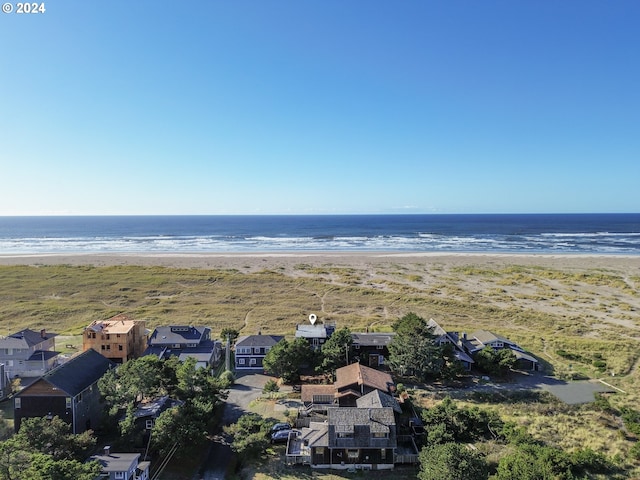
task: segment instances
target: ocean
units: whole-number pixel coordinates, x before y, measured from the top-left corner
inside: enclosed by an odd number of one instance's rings
[[[640,214],[426,214],[418,215],[212,216],[92,216],[0,217],[0,254],[93,253],[173,253],[325,251],[348,251],[500,253],[597,254],[640,255]]]

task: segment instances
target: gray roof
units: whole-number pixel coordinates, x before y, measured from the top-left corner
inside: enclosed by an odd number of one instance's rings
[[[353,344],[363,346],[387,346],[396,334],[389,331],[389,333],[352,333]]]
[[[71,358],[70,360],[46,373],[46,374],[40,378],[68,395],[74,397],[99,380],[109,368],[115,367],[115,364],[93,349],[89,349]],[[26,387],[17,395],[22,396],[29,395],[30,387]]]
[[[236,347],[240,346],[243,347],[270,347],[282,340],[285,336],[275,335],[251,335],[247,336],[239,336],[236,342]]]
[[[397,443],[394,412],[392,408],[365,408],[341,407],[328,409],[329,439],[329,447],[358,448],[370,447],[381,448],[395,448]],[[386,434],[387,438],[373,438],[371,434]],[[351,434],[350,438],[339,438],[338,433]]]
[[[89,458],[89,460],[96,460],[101,464],[103,472],[126,472],[132,469],[133,467],[138,465],[139,453],[111,453],[107,455],[94,455]]]
[[[146,418],[144,417],[156,418],[164,411],[170,408],[183,405],[184,401],[169,398],[167,395],[140,405],[136,409],[134,416],[136,418]]]
[[[157,346],[179,344],[198,343],[208,340],[210,333],[210,329],[207,327],[197,326],[186,326],[175,325],[171,326],[162,326],[156,327],[149,339],[149,345]]]
[[[387,407],[391,408],[398,413],[402,413],[401,407],[395,398],[388,394],[378,390],[374,390],[369,393],[357,399],[356,404],[358,408],[382,408]]]
[[[326,326],[323,324],[319,325],[299,324],[296,328],[295,337],[310,338],[327,338],[328,334]]]
[[[328,447],[328,424],[323,422],[310,422],[309,428],[305,427],[301,429],[301,434],[299,438],[303,441],[306,441],[310,447]]]
[[[47,333],[44,331],[38,332],[28,329],[23,330],[5,337],[0,337],[0,344],[2,348],[28,349],[45,341],[55,337],[58,334],[51,333]]]

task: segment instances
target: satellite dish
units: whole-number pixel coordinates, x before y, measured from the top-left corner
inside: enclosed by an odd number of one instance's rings
[[[310,314],[309,316],[309,320],[312,325],[314,325],[317,319],[317,316],[314,314]]]

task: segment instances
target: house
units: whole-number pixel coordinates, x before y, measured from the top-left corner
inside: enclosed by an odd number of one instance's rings
[[[11,392],[11,382],[6,372],[5,365],[0,362],[0,401],[6,398]]]
[[[357,399],[374,390],[379,390],[385,393],[391,393],[395,391],[395,385],[390,374],[362,365],[359,363],[356,363],[336,369],[336,380],[334,383],[336,399],[341,407],[355,407]]]
[[[363,409],[380,408],[391,408],[395,413],[400,414],[402,413],[401,407],[396,398],[379,390],[374,390],[356,399],[356,406]]]
[[[436,337],[435,341],[440,346],[448,344],[452,346],[455,358],[458,360],[465,370],[471,370],[472,364],[475,363],[471,356],[466,353],[460,342],[459,336],[457,332],[448,332],[441,327],[435,320],[431,319],[426,323]]]
[[[350,468],[377,469],[393,469],[397,439],[395,415],[392,408],[364,408],[346,407],[329,409],[327,422],[311,424],[308,429],[303,429],[301,437],[302,444],[308,446],[309,464],[315,468],[323,468],[346,469]]]
[[[171,408],[180,406],[184,404],[182,400],[173,399],[167,396],[164,396],[138,405],[134,413],[135,423],[138,424],[146,430],[151,430],[155,424],[155,422],[161,413]]]
[[[516,364],[516,368],[535,371],[540,369],[539,361],[514,342],[506,338],[489,331],[483,330],[479,330],[470,335],[462,334],[460,341],[461,344],[468,353],[472,355],[482,350],[488,346],[496,350],[507,348],[511,349],[515,355],[517,360]]]
[[[335,331],[336,327],[335,323],[325,323],[321,324],[298,324],[296,327],[295,338],[306,338],[313,350],[319,350],[326,341]]]
[[[140,453],[110,453],[110,447],[105,447],[103,454],[90,456],[89,460],[96,461],[100,463],[102,467],[102,475],[98,478],[106,478],[110,480],[148,480],[150,477],[150,462],[146,461],[140,462]]]
[[[83,351],[93,349],[115,363],[121,364],[127,361],[142,355],[147,345],[147,333],[145,322],[140,320],[133,320],[123,313],[103,321],[95,321],[85,328],[83,334]]]
[[[336,389],[334,385],[321,385],[305,384],[301,386],[301,401],[303,402],[304,408],[300,410],[303,411],[307,414],[314,413],[325,413],[328,408],[338,406],[336,395]]]
[[[388,346],[395,334],[393,333],[370,333],[351,333],[353,341],[352,348],[355,355],[359,358],[360,362],[364,363],[371,367],[376,367],[384,365],[385,361],[389,354]]]
[[[258,335],[241,336],[237,338],[235,346],[235,366],[236,370],[263,370],[263,360],[269,350],[285,337],[276,335],[268,335],[256,334]]]
[[[14,418],[15,432],[19,430],[22,419],[36,417],[50,417],[57,416],[71,425],[71,432],[75,434],[80,433],[98,426],[103,414],[103,405],[100,401],[100,392],[97,385],[98,381],[108,369],[112,368],[116,365],[94,350],[90,349],[73,357],[65,363],[53,369],[34,382],[23,389],[14,396]]]
[[[196,359],[196,367],[210,368],[218,364],[221,358],[222,350],[221,342],[210,338],[211,331],[209,327],[178,325],[156,327],[149,339],[147,348],[143,355],[156,355],[161,359],[176,355],[181,362],[190,357]]]
[[[18,377],[38,377],[55,367],[59,353],[55,351],[55,340],[56,334],[46,332],[45,328],[37,332],[29,329],[25,329],[5,337],[0,337],[0,363],[5,364],[5,371],[9,378]]]

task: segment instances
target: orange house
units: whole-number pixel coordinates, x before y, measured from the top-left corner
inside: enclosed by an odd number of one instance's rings
[[[95,321],[85,328],[83,336],[83,351],[93,349],[115,363],[123,363],[131,359],[141,356],[147,345],[147,333],[145,322],[140,320],[133,320],[123,313],[104,321]]]

